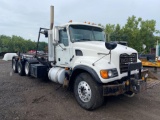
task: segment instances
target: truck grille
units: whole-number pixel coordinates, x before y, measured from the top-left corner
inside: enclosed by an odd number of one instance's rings
[[[137,53],[133,53],[130,55],[129,55],[125,53],[123,54],[121,54],[120,57],[120,73],[123,73],[128,71],[128,63],[133,63],[137,62]]]

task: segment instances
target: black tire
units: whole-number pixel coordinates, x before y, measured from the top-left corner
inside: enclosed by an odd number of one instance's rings
[[[30,64],[27,60],[25,63],[24,70],[25,68],[25,74],[28,76],[30,76]]]
[[[15,74],[16,73],[18,72],[17,67],[17,62],[13,57],[12,62],[12,68]]]
[[[102,92],[102,86],[95,82],[91,76],[87,73],[83,73],[79,74],[76,78],[74,85],[74,94],[77,101],[81,107],[87,110],[91,110],[95,109],[99,107],[103,104],[104,98]]]
[[[17,69],[20,76],[24,76],[25,75],[24,66],[19,60],[17,64]]]

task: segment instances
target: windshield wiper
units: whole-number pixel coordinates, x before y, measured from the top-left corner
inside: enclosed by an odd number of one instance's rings
[[[103,40],[95,40],[98,41],[105,41]]]
[[[74,42],[76,42],[87,41],[92,41],[89,39],[79,39]]]
[[[103,40],[97,40],[85,39],[77,39],[75,40],[74,41],[74,42],[78,42],[89,41],[105,41]]]
[[[105,41],[103,40],[91,40],[94,41]]]

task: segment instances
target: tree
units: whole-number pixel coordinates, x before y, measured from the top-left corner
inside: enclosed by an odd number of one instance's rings
[[[0,46],[1,52],[22,52],[24,53],[30,50],[34,50],[36,49],[36,45],[37,43],[30,40],[26,40],[23,38],[19,36],[13,35],[12,37],[3,35],[0,35]],[[40,42],[39,45],[39,50],[44,50],[42,51],[46,50],[47,43],[43,42]]]
[[[127,21],[125,25],[121,27],[119,24],[115,25],[107,24],[105,30],[105,31],[107,35],[107,40],[110,41],[127,41],[130,47],[134,48],[135,49],[139,52],[142,52],[143,50],[142,45],[145,44],[146,44],[147,48],[146,47],[146,52],[149,52],[150,48],[154,47],[157,39],[159,39],[159,37],[158,36],[154,36],[154,33],[160,33],[157,29],[156,31],[155,28],[156,22],[153,20],[142,20],[142,18],[136,18],[136,16],[132,15],[134,16],[128,17]]]
[[[146,52],[149,52],[151,47],[152,49],[156,43],[156,38],[155,40],[154,33],[157,31],[155,29],[156,21],[152,20],[145,20],[147,21],[143,21],[141,22],[140,31],[140,35],[141,33],[140,38],[142,43],[145,44],[146,44],[147,48],[146,46]]]
[[[107,41],[111,41],[110,37],[111,33],[113,33],[115,29],[115,25],[113,24],[107,24],[105,30],[105,32],[107,36]]]
[[[46,49],[47,43],[45,42],[39,42],[39,45],[38,50],[43,51],[47,50]]]
[[[120,41],[121,39],[121,28],[119,24],[118,23],[115,27],[114,31],[111,33],[110,38],[111,41]]]
[[[141,22],[141,18],[136,19],[136,17],[134,16],[130,17],[127,19],[127,22],[123,28],[123,32],[122,36],[124,37],[124,35],[127,42],[128,42],[129,46],[135,48],[138,52],[141,48],[142,44],[139,39],[140,34],[139,27]],[[138,41],[140,42],[137,42]]]

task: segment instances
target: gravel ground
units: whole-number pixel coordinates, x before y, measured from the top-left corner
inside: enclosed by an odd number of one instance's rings
[[[42,80],[29,77],[22,77],[17,74],[13,73],[11,67],[11,61],[8,62],[0,60],[0,120],[160,120],[160,83],[152,87],[141,93],[136,95],[132,98],[129,98],[122,95],[114,97],[107,97],[103,106],[93,111],[87,111],[81,108],[77,103],[72,92],[71,92],[59,87],[59,85],[52,82],[46,82]]]

